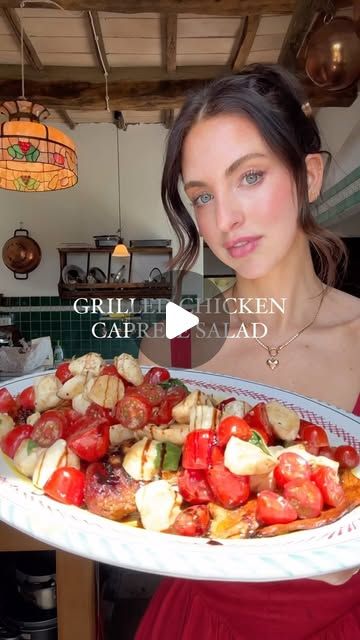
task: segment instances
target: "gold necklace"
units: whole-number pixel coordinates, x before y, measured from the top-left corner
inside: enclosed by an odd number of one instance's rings
[[[297,338],[307,329],[315,322],[320,312],[327,288],[326,286],[323,290],[318,308],[312,320],[308,323],[294,335],[285,342],[277,347],[271,347],[262,342],[259,338],[255,337],[256,342],[265,349],[266,349],[269,355],[266,361],[266,363],[272,371],[280,364],[278,356],[281,350],[287,346]],[[232,296],[234,291],[234,287],[233,286]]]

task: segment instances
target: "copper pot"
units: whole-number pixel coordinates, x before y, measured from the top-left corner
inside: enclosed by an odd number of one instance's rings
[[[41,249],[37,242],[29,236],[28,229],[15,229],[13,237],[6,241],[2,250],[2,256],[5,266],[13,272],[16,279],[28,279],[28,273],[33,271],[39,264],[41,260]]]

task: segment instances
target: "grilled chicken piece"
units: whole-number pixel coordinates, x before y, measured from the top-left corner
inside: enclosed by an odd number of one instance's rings
[[[251,499],[239,508],[232,510],[228,510],[221,507],[214,503],[209,503],[210,513],[212,518],[210,528],[209,534],[211,538],[246,538],[253,537],[259,525],[258,524],[255,516],[256,506],[256,499]]]
[[[85,489],[85,503],[89,511],[109,519],[119,521],[136,511],[135,494],[141,484],[128,475],[122,466],[118,466],[96,462],[89,465],[86,472]]]
[[[266,404],[266,412],[271,426],[276,435],[279,438],[284,441],[291,441],[296,439],[300,428],[300,418],[293,410],[288,408],[276,401],[272,401]]]
[[[43,489],[47,481],[57,468],[69,466],[79,469],[80,467],[80,460],[77,455],[68,448],[67,443],[64,439],[58,439],[49,447],[45,449],[38,455],[32,478],[33,484],[38,488]]]
[[[79,393],[81,394],[75,396],[72,400],[72,408],[83,416],[86,412],[87,408],[90,406],[91,402],[85,397],[83,393]]]
[[[123,398],[125,393],[125,389],[123,381],[115,375],[100,375],[91,386],[90,390],[87,392],[87,396],[90,400],[103,407],[110,409],[114,408],[117,402]]]
[[[172,412],[172,416],[176,422],[181,423],[189,423],[190,419],[190,412],[192,408],[198,405],[207,405],[212,407],[213,405],[210,397],[203,393],[199,391],[193,391],[185,397],[185,399],[173,407]]]
[[[23,474],[29,478],[32,478],[38,459],[40,455],[45,449],[40,446],[29,438],[22,441],[16,450],[13,462],[18,471]]]
[[[8,432],[12,430],[15,425],[13,418],[6,413],[0,413],[0,442],[6,436]]]
[[[319,516],[315,518],[297,520],[288,524],[284,524],[272,525],[259,528],[256,533],[256,537],[271,537],[299,530],[312,529],[334,522],[360,505],[360,480],[349,470],[340,471],[341,484],[344,490],[345,495],[345,499],[339,506],[327,509],[321,512]]]
[[[193,406],[190,410],[190,430],[207,429],[214,429],[218,424],[220,420],[220,411],[215,408],[215,407],[207,405],[199,405]]]
[[[251,405],[245,401],[241,400],[234,400],[226,404],[222,412],[221,418],[228,416],[237,416],[243,418],[251,409]]]
[[[95,377],[99,375],[102,367],[104,363],[103,359],[100,354],[91,352],[73,360],[69,364],[69,369],[72,375],[86,375],[89,377]]]
[[[124,353],[114,358],[114,363],[116,367],[118,372],[121,376],[123,378],[129,382],[137,386],[143,383],[144,377],[141,370],[140,366],[135,358],[129,354]]]
[[[58,378],[53,374],[49,374],[39,378],[34,384],[35,400],[35,409],[38,413],[55,407],[60,404],[62,400],[58,395],[58,393],[62,385]]]
[[[157,531],[165,531],[171,526],[180,512],[180,506],[182,502],[182,497],[166,480],[162,479],[150,483],[144,486],[139,488],[135,495],[136,505],[140,515],[143,527],[150,530]]]
[[[163,428],[156,425],[147,425],[141,432],[148,437],[150,437],[159,442],[169,442],[178,445],[184,444],[186,437],[191,430],[190,425],[188,424],[175,424],[167,428]],[[135,435],[137,436],[137,432],[135,431]]]
[[[58,391],[58,396],[63,399],[68,400],[72,399],[83,392],[84,387],[86,379],[85,375],[75,375],[75,376],[66,381]]]

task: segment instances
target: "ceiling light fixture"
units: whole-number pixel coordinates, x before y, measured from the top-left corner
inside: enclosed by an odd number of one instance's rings
[[[121,216],[121,201],[120,178],[120,166],[119,143],[119,132],[116,127],[116,135],[117,143],[116,147],[117,157],[117,171],[118,193],[118,222],[119,226],[118,230],[119,240],[118,244],[114,248],[112,255],[114,257],[129,257],[130,255],[128,249],[124,243],[121,235],[122,231]]]
[[[0,113],[6,116],[7,120],[0,125],[0,188],[17,191],[28,192],[46,192],[69,188],[75,185],[78,181],[76,148],[71,138],[56,128],[45,125],[41,121],[49,116],[48,110],[43,106],[25,98],[24,73],[24,43],[22,18],[20,15],[21,35],[21,71],[22,93],[19,98],[7,101],[0,105]],[[25,1],[19,6],[24,7]]]

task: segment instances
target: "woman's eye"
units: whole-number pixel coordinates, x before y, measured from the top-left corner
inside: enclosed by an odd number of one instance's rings
[[[252,171],[244,175],[243,179],[247,182],[245,183],[250,186],[256,184],[260,181],[263,176],[263,172],[256,172]]]
[[[209,193],[204,193],[196,197],[192,202],[193,206],[200,206],[208,204],[213,198],[213,196]]]

